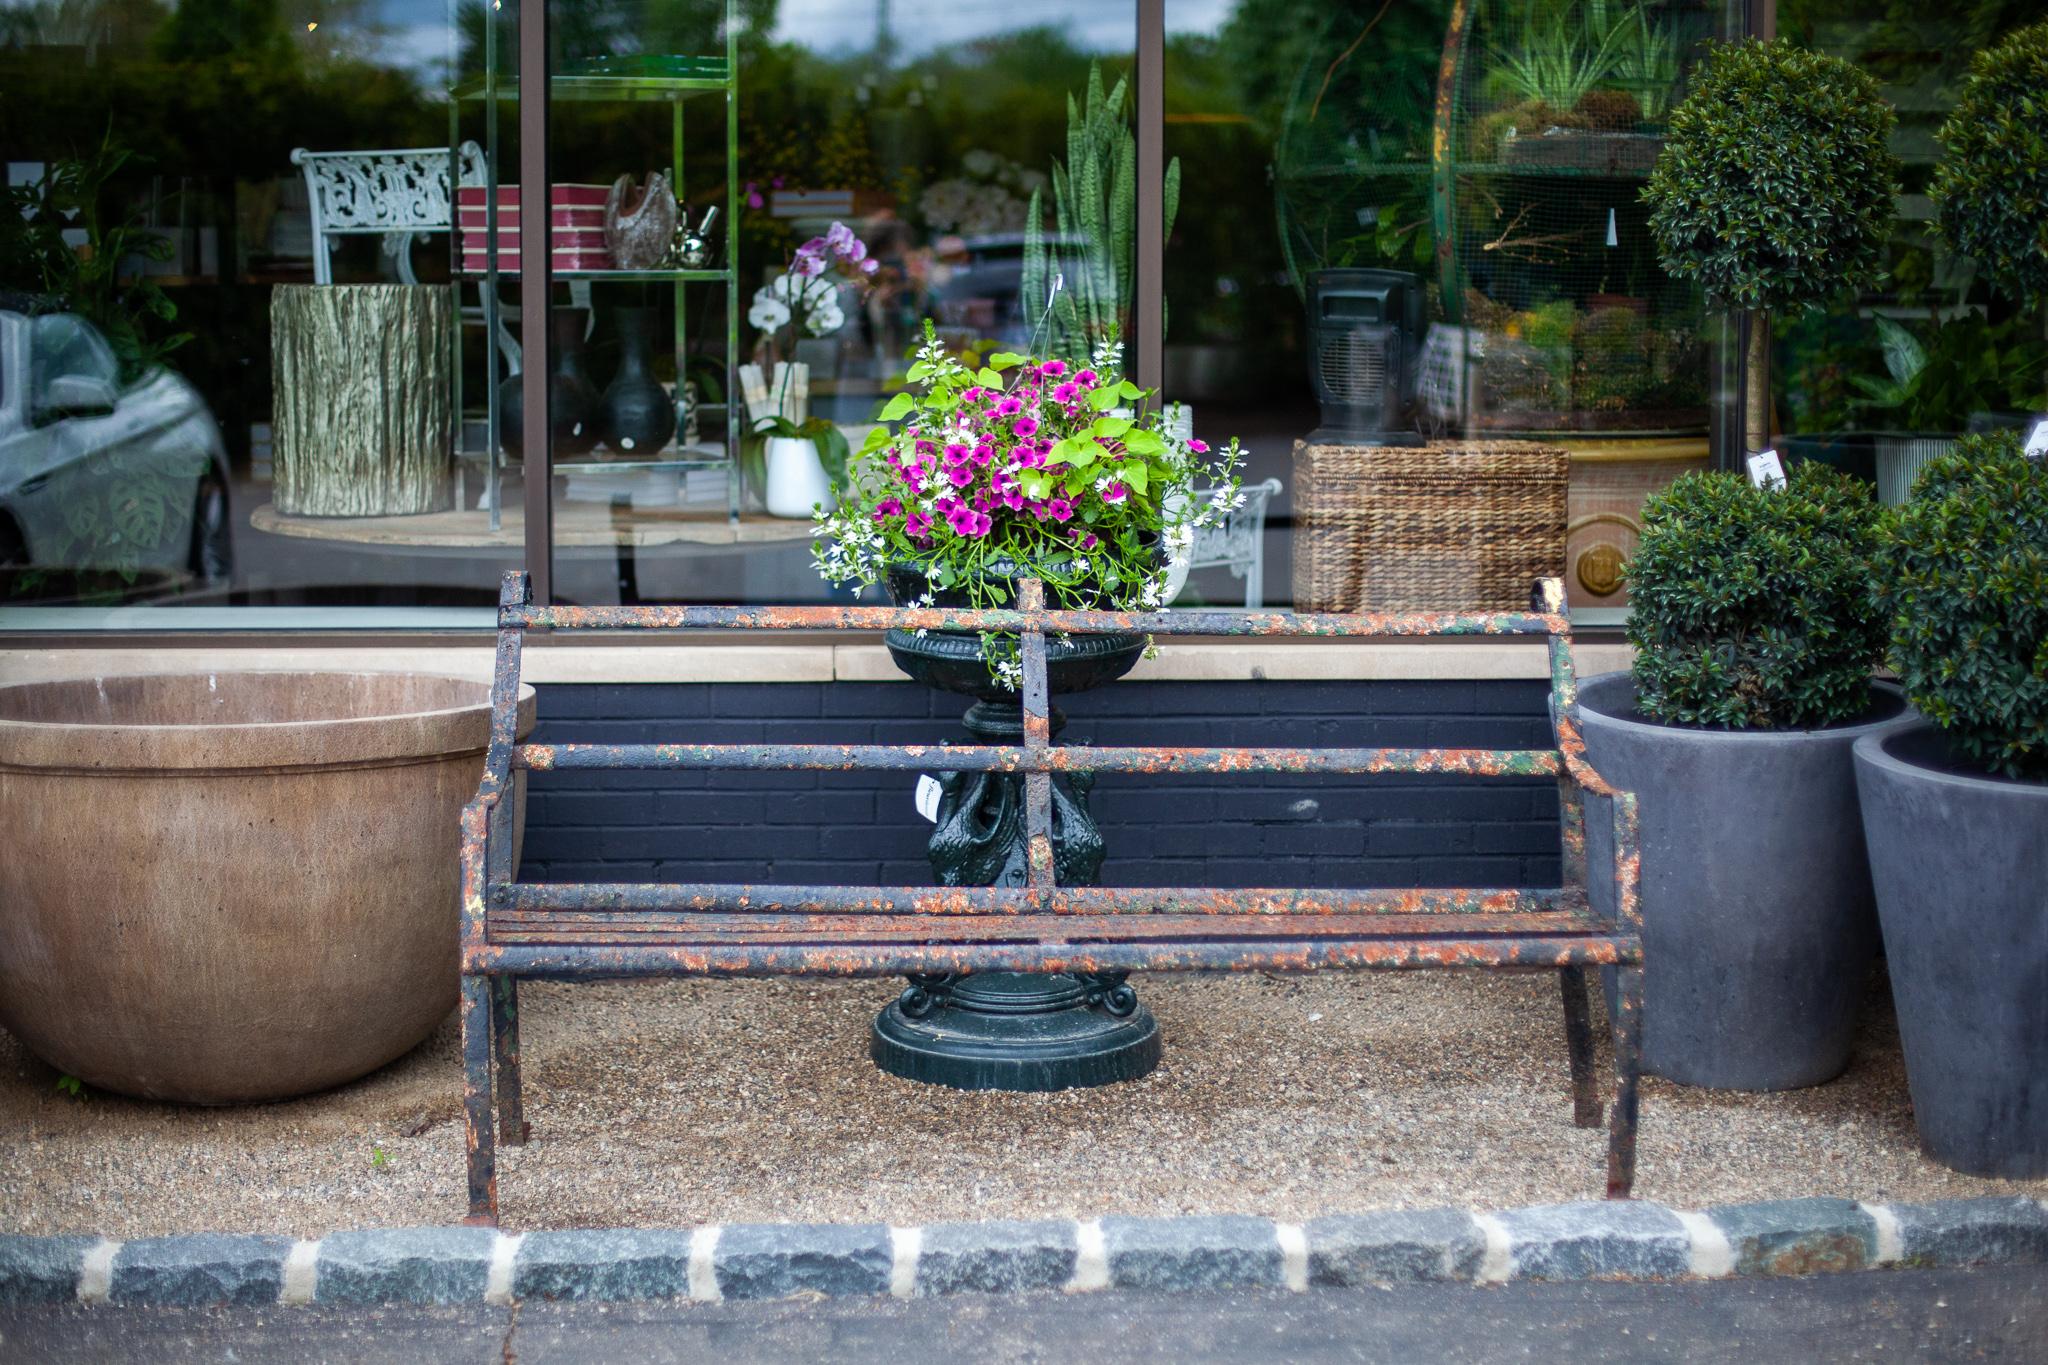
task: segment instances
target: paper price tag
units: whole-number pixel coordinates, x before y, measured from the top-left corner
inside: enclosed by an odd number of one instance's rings
[[[940,782],[930,774],[919,775],[915,790],[915,805],[919,814],[929,822],[936,823],[942,791]]]
[[[1747,457],[1748,474],[1753,486],[1761,489],[1782,490],[1788,485],[1781,461],[1775,449],[1767,449]]]
[[[2041,459],[2048,458],[2048,418],[2044,418],[2033,425],[2025,444],[2025,455],[2031,459]]]

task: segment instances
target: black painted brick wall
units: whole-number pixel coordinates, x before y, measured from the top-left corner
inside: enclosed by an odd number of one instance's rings
[[[1091,800],[1108,848],[1102,881],[1112,885],[1507,886],[1555,884],[1559,876],[1556,785],[1550,780],[1417,777],[1111,775],[1101,778]],[[931,880],[923,846],[930,828],[913,807],[914,775],[905,773],[577,773],[531,775],[523,877],[530,880],[772,881],[793,883],[924,884]],[[1544,682],[1476,682],[1125,682],[1059,702],[1070,718],[1062,741],[1159,745],[1548,747]],[[539,687],[537,742],[917,742],[962,739],[961,701],[906,683],[558,685]]]

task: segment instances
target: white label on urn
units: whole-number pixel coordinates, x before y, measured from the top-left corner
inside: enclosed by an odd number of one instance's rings
[[[941,791],[941,786],[938,780],[930,775],[919,775],[915,791],[915,804],[918,811],[927,821],[937,823]]]
[[[2034,423],[2026,441],[2025,453],[2028,458],[2035,459],[2048,458],[2048,417]]]
[[[1752,484],[1760,489],[1783,490],[1786,486],[1786,477],[1777,452],[1772,448],[1747,457],[1748,472]]]

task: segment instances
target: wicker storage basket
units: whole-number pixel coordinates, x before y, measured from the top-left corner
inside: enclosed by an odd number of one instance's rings
[[[1436,610],[1516,610],[1526,607],[1536,578],[1563,574],[1569,457],[1564,449],[1532,442],[1480,440],[1439,442],[1413,447],[1296,444],[1294,448],[1294,598],[1298,611]]]

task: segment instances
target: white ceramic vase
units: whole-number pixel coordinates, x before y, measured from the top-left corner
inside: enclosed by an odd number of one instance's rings
[[[808,437],[769,437],[765,444],[765,504],[768,512],[776,517],[809,519],[815,510],[833,511],[836,501],[830,481],[819,459],[816,446]]]

